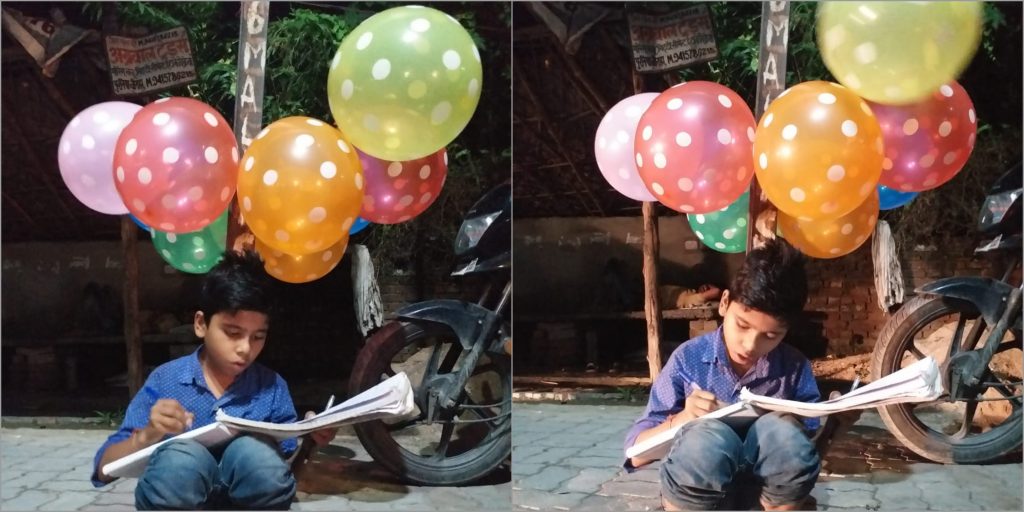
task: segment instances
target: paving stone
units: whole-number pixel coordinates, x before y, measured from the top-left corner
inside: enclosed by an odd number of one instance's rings
[[[59,473],[54,471],[28,471],[18,477],[8,481],[4,476],[6,486],[15,487],[33,488],[44,482],[55,479]]]
[[[79,509],[82,511],[111,512],[133,512],[136,510],[134,506],[123,505],[100,505],[92,504]]]
[[[525,490],[529,489],[543,491],[552,491],[560,488],[561,484],[579,474],[580,469],[560,466],[549,466],[544,468],[539,472],[535,474],[519,480],[521,488]]]
[[[568,457],[578,454],[579,450],[572,448],[550,448],[542,452],[521,459],[514,455],[514,463],[528,463],[551,464],[556,464]]]
[[[631,481],[625,482],[613,481],[603,485],[597,494],[604,496],[623,496],[645,498],[649,498],[660,497],[660,483],[640,481]]]
[[[972,500],[972,494],[976,494],[979,498],[988,493],[973,488],[967,483],[951,486],[945,483],[929,482],[916,483],[922,492],[922,500],[929,504],[932,509],[957,510],[965,510],[977,508],[976,500]],[[1005,489],[999,489],[994,492],[1004,493]],[[1018,500],[1018,509],[1020,505]]]
[[[562,460],[561,464],[569,466],[580,467],[607,468],[619,471],[622,467],[623,459],[612,457],[578,456],[580,457],[568,457]]]
[[[134,506],[135,502],[135,498],[134,493],[109,492],[107,493],[99,494],[93,504],[102,505],[127,505]]]
[[[79,480],[53,480],[40,483],[36,488],[40,490],[57,491],[57,492],[74,491],[91,492],[94,488],[90,481],[81,479]]]
[[[535,443],[540,446],[561,447],[573,447],[586,448],[598,445],[594,438],[585,435],[567,434],[558,434],[537,439]]]
[[[566,490],[574,492],[593,493],[597,492],[603,484],[613,479],[618,472],[617,469],[587,468],[581,470],[579,474],[566,482],[563,486]]]
[[[43,505],[56,499],[54,494],[36,490],[26,490],[9,500],[4,500],[0,506],[4,510],[37,510]]]
[[[538,473],[541,469],[545,467],[544,465],[537,463],[524,463],[515,461],[512,466],[512,470],[513,478],[516,479]]]
[[[819,502],[834,507],[856,507],[863,508],[880,507],[879,502],[875,499],[873,490],[859,489],[855,490],[837,491],[833,489],[824,489],[824,493],[815,495]]]
[[[81,492],[74,491],[70,492],[62,492],[58,494],[56,500],[47,503],[40,509],[47,510],[60,511],[77,510],[91,504],[97,498],[98,494],[90,492]]]
[[[513,491],[513,502],[516,507],[532,510],[572,510],[580,508],[581,501],[589,494],[579,493],[563,492],[559,493],[543,492],[532,490]]]
[[[516,471],[515,465],[520,463],[522,461],[537,454],[543,453],[548,448],[541,446],[537,446],[530,444],[532,445],[520,446],[513,446],[514,464],[512,470]]]

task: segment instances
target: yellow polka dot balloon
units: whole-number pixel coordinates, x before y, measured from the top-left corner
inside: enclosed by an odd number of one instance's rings
[[[272,248],[257,238],[254,245],[256,250],[264,261],[264,267],[268,274],[277,279],[285,282],[299,284],[313,281],[322,278],[335,268],[340,261],[346,249],[349,238],[347,234],[342,239],[326,250],[310,254],[297,256],[284,253]]]
[[[874,193],[881,174],[884,146],[880,127],[868,104],[850,90],[840,85],[822,81],[813,81],[799,84],[787,90],[769,106],[757,127],[753,147],[754,166],[758,181],[771,202],[781,211],[804,220],[837,218],[854,210]]]
[[[807,256],[825,259],[836,258],[852,252],[861,246],[873,233],[879,213],[879,198],[877,192],[873,192],[865,201],[851,212],[836,219],[814,220],[800,220],[781,211],[778,216],[779,229],[783,237]]]
[[[841,1],[820,3],[817,31],[819,47],[824,63],[838,80],[861,96],[874,102],[895,105],[911,104],[926,99],[934,90],[956,78],[969,64],[979,44],[982,30],[982,2]]]
[[[360,150],[377,158],[392,161],[407,161],[433,154],[447,145],[465,128],[478,104],[482,85],[482,70],[479,52],[466,30],[451,16],[435,9],[418,6],[403,6],[389,9],[368,18],[345,37],[330,64],[327,87],[330,106],[337,125]]]
[[[296,116],[279,120],[266,127],[254,140],[240,161],[237,199],[244,219],[256,237],[273,249],[293,255],[305,255],[324,251],[339,242],[349,231],[362,208],[364,181],[361,166],[356,151],[338,130],[317,119]]]

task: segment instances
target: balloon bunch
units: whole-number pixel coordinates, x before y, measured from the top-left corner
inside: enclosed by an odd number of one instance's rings
[[[780,233],[805,253],[818,258],[834,258],[854,251],[872,236],[879,212],[908,204],[919,193],[941,186],[962,170],[977,140],[977,117],[970,97],[954,79],[968,64],[979,43],[981,5],[976,3],[922,2],[824,2],[820,8],[817,31],[823,59],[840,84],[814,80],[792,86],[770,104],[757,124],[742,98],[724,86],[708,82],[686,82],[662,92],[637,95],[622,100],[606,113],[595,134],[594,153],[601,173],[614,189],[634,200],[655,201],[686,214],[692,229],[705,245],[721,252],[742,252],[746,247],[749,181],[755,173],[767,198],[778,208]]]
[[[231,128],[220,114],[207,104],[188,98],[163,98],[143,107],[125,102],[105,102],[87,108],[73,118],[63,132],[58,151],[58,161],[62,177],[71,192],[85,205],[102,213],[119,215],[128,214],[137,224],[151,232],[157,252],[173,267],[186,272],[203,273],[219,260],[226,244],[226,211],[235,192],[239,153]]]
[[[97,104],[78,114],[66,127],[57,150],[61,174],[71,193],[90,208],[108,214],[128,214],[141,227],[152,233],[155,250],[174,268],[191,273],[205,273],[218,261],[226,246],[227,211],[237,191],[238,211],[256,237],[256,247],[271,275],[288,282],[308,282],[328,274],[342,258],[350,236],[372,223],[403,223],[424,212],[439,197],[447,175],[448,156],[445,147],[465,128],[478,104],[482,85],[481,57],[469,34],[453,17],[435,9],[405,5],[380,12],[356,27],[341,43],[329,69],[328,101],[339,128],[309,117],[285,117],[267,125],[241,156],[230,125],[213,107],[191,98],[163,98],[143,107],[122,101]]]
[[[417,6],[404,6],[384,10],[361,23],[343,39],[329,67],[327,86],[329,105],[339,128],[309,117],[290,117],[273,122],[258,135],[241,159],[239,179],[239,200],[242,214],[257,238],[256,249],[264,258],[268,272],[276,278],[292,283],[307,282],[324,276],[338,264],[350,237],[372,223],[390,224],[406,222],[423,213],[439,197],[447,175],[448,156],[445,148],[467,125],[478,103],[482,84],[480,56],[468,33],[454,18],[438,10]]]

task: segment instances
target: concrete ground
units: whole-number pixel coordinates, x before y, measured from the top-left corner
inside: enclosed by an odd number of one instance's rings
[[[628,406],[516,403],[513,418],[513,502],[516,510],[588,510],[601,511],[656,510],[661,509],[657,462],[629,475],[621,470],[624,433],[643,411],[643,405]],[[817,500],[819,510],[1022,510],[1022,465],[1019,459],[1011,463],[984,465],[942,465],[929,462],[904,449],[888,431],[875,411],[867,410],[849,432],[837,436],[823,466],[819,482],[812,494]]]
[[[94,453],[111,432],[106,430],[70,429],[2,428],[0,432],[0,511],[45,510],[49,511],[88,510],[114,511],[134,510],[135,479],[120,480],[96,490],[89,481]],[[354,436],[339,434],[335,441],[310,461],[311,465],[299,479],[299,491],[292,510],[368,511],[387,510],[447,511],[452,510],[508,510],[510,506],[510,486],[507,469],[499,469],[480,485],[461,487],[422,487],[405,485],[372,460]]]

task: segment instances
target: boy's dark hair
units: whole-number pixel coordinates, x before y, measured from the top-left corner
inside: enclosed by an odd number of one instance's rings
[[[262,260],[258,253],[252,250],[240,252],[229,250],[223,254],[222,259],[206,274],[202,287],[199,308],[204,314],[204,321],[208,324],[214,315],[221,312],[235,313],[240,310],[253,311],[263,313],[270,317],[274,311],[272,284],[271,278],[264,269]]]
[[[762,246],[749,252],[742,266],[734,278],[729,290],[730,299],[737,301],[751,308],[770,315],[788,324],[792,324],[802,312],[807,300],[808,290],[807,279],[804,266],[805,260],[802,254],[782,239],[772,239]]]

